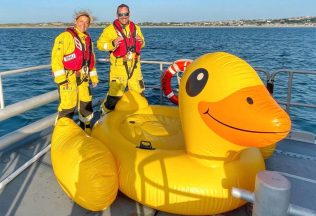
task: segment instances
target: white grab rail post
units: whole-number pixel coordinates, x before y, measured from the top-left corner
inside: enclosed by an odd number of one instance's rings
[[[291,185],[289,181],[283,176],[277,172],[273,171],[262,171],[257,174],[256,178],[255,189],[254,193],[249,191],[233,187],[231,192],[233,197],[245,200],[254,204],[252,215],[255,216],[289,216],[287,215],[296,216],[316,216],[316,211],[291,204],[290,203],[290,193]],[[277,204],[276,208],[271,207],[276,205]]]

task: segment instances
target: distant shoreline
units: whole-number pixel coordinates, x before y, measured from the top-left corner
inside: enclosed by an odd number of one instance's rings
[[[255,25],[251,25],[233,26],[226,25],[220,26],[215,26],[217,25],[211,26],[202,26],[198,25],[184,26],[175,26],[169,25],[171,26],[139,26],[142,28],[315,28],[316,26],[308,25],[259,25],[261,26]],[[17,29],[21,28],[28,29],[63,29],[71,26],[31,26],[27,25],[11,26],[1,26],[1,23],[0,25],[0,29]],[[102,26],[92,26],[89,28],[96,28],[94,29],[102,28],[106,27],[106,25]]]
[[[182,22],[184,21],[160,22],[138,22],[137,24],[143,28],[311,28],[316,27],[316,16],[302,16],[298,17],[294,17],[275,19],[249,19],[233,20],[211,21],[190,21]],[[0,28],[66,28],[74,23],[70,22],[55,21],[55,22],[20,23],[4,23],[0,24]],[[105,21],[100,22],[93,22],[89,28],[103,28],[111,24],[113,22]]]

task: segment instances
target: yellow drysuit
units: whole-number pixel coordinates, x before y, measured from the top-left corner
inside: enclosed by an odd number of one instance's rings
[[[92,103],[92,98],[91,91],[89,85],[89,81],[91,78],[92,83],[98,84],[98,77],[95,66],[91,71],[88,67],[83,67],[77,72],[70,70],[66,70],[63,63],[64,57],[74,52],[76,44],[73,36],[70,32],[66,31],[56,37],[54,45],[52,51],[52,55],[51,59],[52,69],[54,80],[58,87],[60,98],[60,103],[58,109],[58,118],[65,117],[73,118],[74,112],[78,103],[79,118],[81,125],[84,129],[85,127],[89,128],[91,120],[93,116]],[[85,39],[87,35],[74,28],[84,48],[86,44]],[[94,58],[93,45],[91,41],[93,59]]]
[[[112,54],[115,48],[113,41],[119,36],[113,24],[111,24],[104,29],[102,33],[97,42],[97,48],[102,51],[110,51],[110,62],[109,85],[109,89],[108,94],[105,100],[102,104],[102,108],[106,110],[113,110],[117,102],[123,94],[127,87],[139,93],[143,93],[145,87],[144,86],[143,77],[141,71],[140,56],[135,57],[136,53],[134,51],[131,58],[120,57],[116,57]],[[139,26],[135,24],[136,33],[143,41],[141,49],[145,46],[144,38]],[[130,35],[130,29],[128,24],[123,28],[123,32],[128,38]],[[128,74],[131,75],[128,79]]]

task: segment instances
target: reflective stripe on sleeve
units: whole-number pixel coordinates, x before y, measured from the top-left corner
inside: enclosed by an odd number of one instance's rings
[[[91,71],[90,72],[90,76],[96,76],[97,75],[97,71],[95,70]]]
[[[52,74],[54,74],[54,78],[55,77],[61,76],[65,74],[65,71],[63,69],[61,70],[56,71]]]

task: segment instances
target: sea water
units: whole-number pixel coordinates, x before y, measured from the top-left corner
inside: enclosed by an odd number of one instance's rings
[[[263,68],[271,73],[279,69],[308,70],[316,70],[316,28],[141,28],[147,44],[142,51],[142,60],[171,61],[184,58],[194,59],[205,53],[220,51],[225,51],[239,56],[256,68]],[[55,37],[65,29],[32,29],[15,28],[11,29],[0,29],[0,72],[15,69],[40,65],[50,64],[51,50]],[[56,89],[50,70],[40,70],[4,77],[2,81],[5,101],[5,106],[28,98],[51,91]],[[58,104],[55,102],[1,122],[0,131],[1,136],[55,112]],[[316,104],[316,76],[308,75],[294,75],[292,102]],[[308,131],[316,134],[316,120],[314,108],[291,107],[290,114],[293,124],[293,129]],[[103,97],[107,90],[108,68],[107,64],[97,63],[97,68],[100,80],[99,86],[93,89],[93,97]],[[143,64],[142,69],[146,86],[160,85],[160,74],[159,65],[151,65]],[[276,77],[274,95],[279,101],[286,101],[287,78],[286,74]],[[145,94],[151,103],[156,103],[160,100],[159,91],[147,88]],[[99,28],[88,29],[95,44],[103,29]],[[109,57],[107,53],[95,49],[96,57],[101,58]],[[264,82],[266,82],[264,74],[260,74]]]

